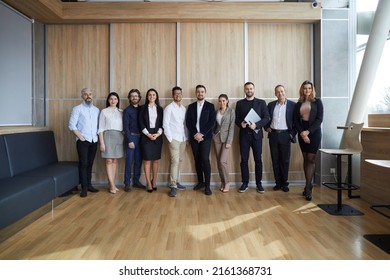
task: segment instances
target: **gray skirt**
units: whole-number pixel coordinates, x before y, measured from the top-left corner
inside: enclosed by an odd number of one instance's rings
[[[101,157],[104,158],[122,158],[124,155],[124,137],[121,131],[113,130],[108,130],[103,132],[104,141],[105,145],[105,152],[101,152]]]

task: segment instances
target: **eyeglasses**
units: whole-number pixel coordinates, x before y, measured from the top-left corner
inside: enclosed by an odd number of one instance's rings
[[[181,93],[174,93],[174,96],[181,96],[183,94]]]

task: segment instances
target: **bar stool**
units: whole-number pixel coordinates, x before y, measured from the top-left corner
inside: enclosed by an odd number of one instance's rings
[[[362,150],[362,146],[360,140],[360,134],[364,123],[357,124],[352,122],[348,127],[345,127],[346,130],[344,135],[345,143],[344,147],[337,149],[318,149],[323,153],[335,155],[337,160],[337,182],[323,182],[322,185],[329,188],[337,191],[337,204],[318,204],[318,208],[319,207],[328,213],[332,215],[345,216],[351,216],[364,215],[363,213],[348,205],[342,203],[342,191],[347,190],[350,198],[351,196],[353,198],[350,191],[359,189],[359,186],[352,184],[352,155],[356,154],[360,154]],[[348,169],[347,174],[347,181],[345,182],[342,181],[342,156],[347,156]]]

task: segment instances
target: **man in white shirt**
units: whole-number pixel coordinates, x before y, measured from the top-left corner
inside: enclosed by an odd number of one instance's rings
[[[164,110],[163,119],[163,123],[164,133],[169,143],[170,159],[170,183],[169,187],[171,188],[169,195],[171,197],[176,197],[177,189],[182,190],[186,189],[178,182],[180,171],[180,165],[182,161],[185,150],[186,144],[187,138],[188,140],[185,124],[186,109],[184,105],[181,104],[182,98],[182,89],[176,85],[172,90],[172,96],[173,100]]]
[[[91,183],[93,162],[96,154],[98,142],[98,127],[99,109],[92,104],[93,99],[92,94],[92,90],[88,88],[82,88],[81,93],[82,103],[74,107],[72,110],[69,122],[69,129],[75,134],[77,142],[76,143],[79,160],[79,179],[81,186],[81,190],[80,197],[87,197],[87,191],[94,192],[98,192],[98,190],[93,187]]]
[[[277,85],[274,90],[277,100],[271,102],[267,105],[270,116],[270,121],[264,128],[268,133],[269,143],[275,181],[274,191],[281,190],[285,192],[289,192],[289,186],[288,178],[291,148],[291,143],[296,143],[296,132],[293,121],[295,102],[291,101],[287,99],[285,89],[283,85]]]

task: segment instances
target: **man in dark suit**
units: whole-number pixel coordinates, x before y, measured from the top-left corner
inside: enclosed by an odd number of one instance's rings
[[[213,104],[205,100],[206,92],[205,86],[201,85],[196,85],[196,95],[197,101],[189,105],[186,115],[186,124],[188,131],[189,138],[194,158],[198,182],[195,186],[194,190],[205,188],[205,195],[211,195],[212,193],[210,187],[211,168],[210,159],[210,150],[212,138],[212,130],[216,117],[215,109]]]
[[[275,181],[275,185],[273,189],[276,191],[280,189],[285,192],[289,191],[288,175],[291,150],[291,142],[296,143],[296,131],[293,124],[295,102],[286,99],[285,89],[283,85],[277,85],[274,90],[277,100],[273,101],[268,104],[268,108],[271,120],[264,128],[268,133],[269,143]]]
[[[264,193],[261,180],[262,180],[262,143],[263,133],[262,128],[269,123],[270,117],[265,101],[254,97],[255,85],[251,82],[247,82],[244,86],[245,98],[237,102],[236,107],[236,116],[235,123],[240,129],[239,136],[239,140],[241,159],[240,168],[241,166],[242,180],[242,184],[239,190],[242,193],[248,189],[249,177],[249,168],[248,163],[250,150],[252,147],[253,156],[255,163],[255,176],[257,192]],[[252,118],[248,118],[248,114],[252,109],[255,111],[260,120],[255,121],[251,121]]]

